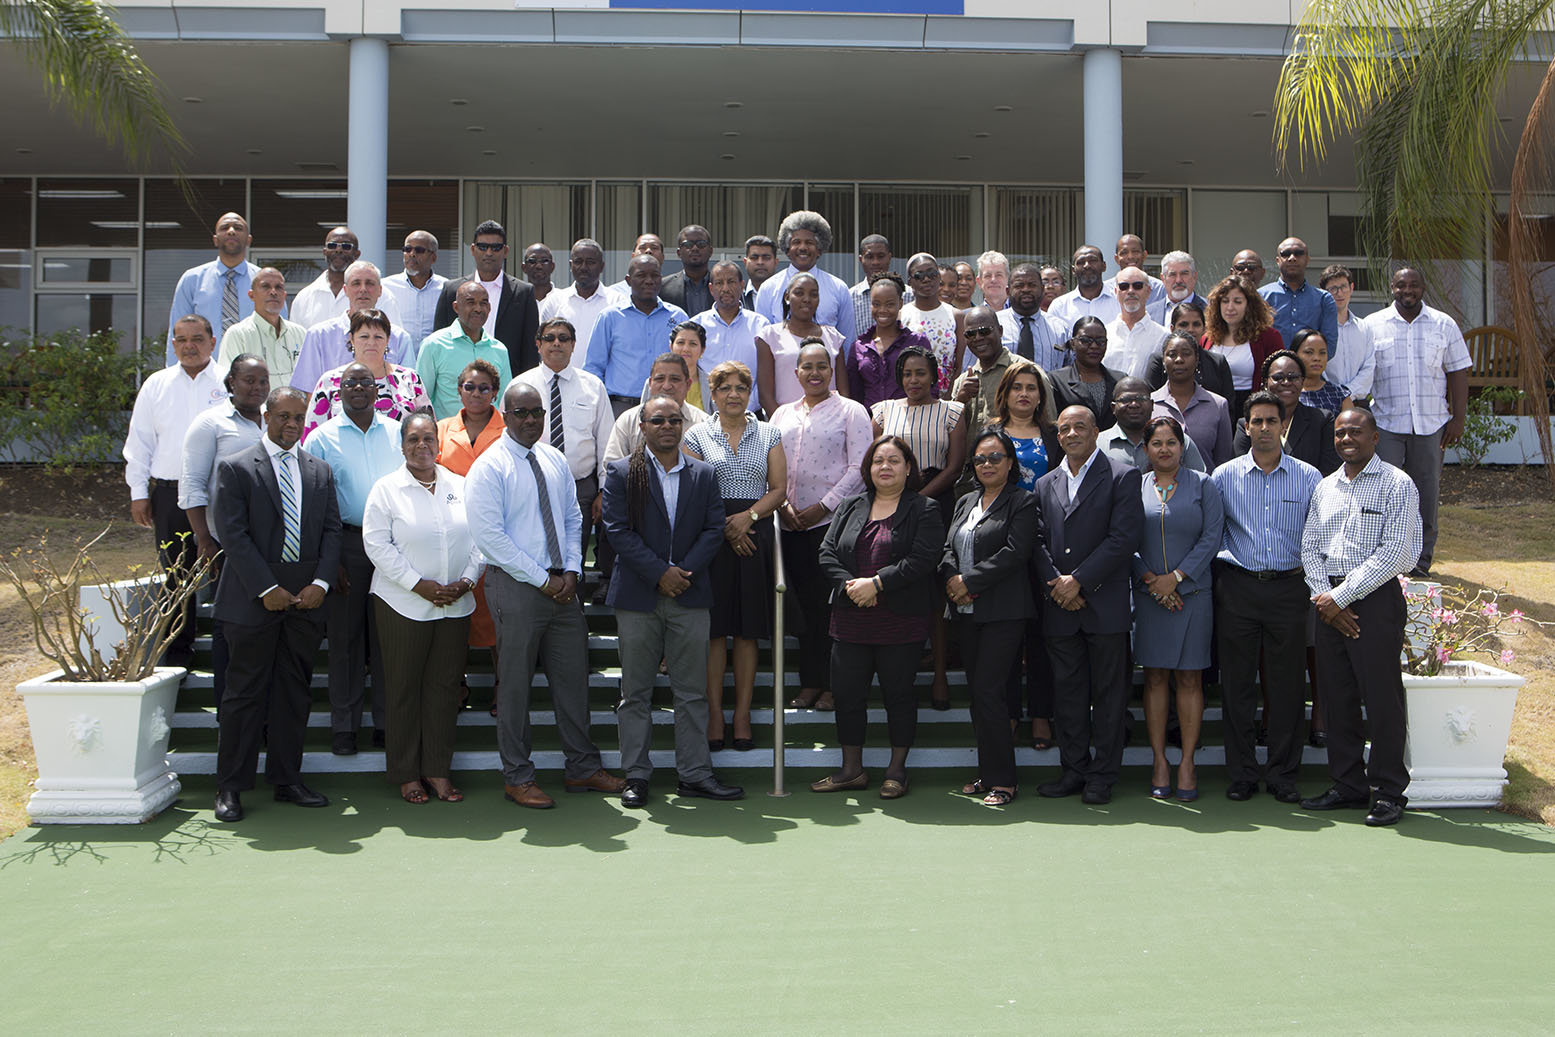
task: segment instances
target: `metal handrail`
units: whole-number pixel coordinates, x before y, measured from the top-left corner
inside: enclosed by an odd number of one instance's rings
[[[774,692],[773,725],[774,758],[773,769],[773,788],[769,796],[784,797],[790,794],[784,788],[785,748],[784,724],[785,694],[785,664],[784,597],[786,590],[786,579],[781,540],[782,529],[775,511],[771,517],[775,531],[773,556],[774,592],[774,617],[772,643],[773,685]]]

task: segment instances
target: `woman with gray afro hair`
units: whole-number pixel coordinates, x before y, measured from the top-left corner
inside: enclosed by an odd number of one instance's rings
[[[777,240],[778,249],[788,257],[789,265],[763,283],[758,292],[755,308],[770,324],[784,321],[783,302],[788,283],[797,274],[808,273],[815,277],[819,290],[820,300],[814,319],[817,324],[833,328],[846,328],[845,341],[852,337],[854,319],[852,302],[847,284],[838,277],[820,268],[819,260],[832,247],[833,237],[829,222],[817,212],[801,210],[791,213],[780,223]]]

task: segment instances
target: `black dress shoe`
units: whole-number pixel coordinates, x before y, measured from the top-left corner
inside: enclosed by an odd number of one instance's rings
[[[1365,819],[1365,824],[1369,826],[1378,827],[1396,824],[1400,820],[1404,809],[1402,805],[1393,800],[1378,798],[1372,806]]]
[[[215,819],[222,822],[235,822],[243,820],[244,812],[238,792],[226,790],[218,790],[215,802]]]
[[[355,732],[338,732],[332,735],[332,743],[331,750],[334,755],[348,756],[356,754],[358,750]]]
[[[1309,735],[1308,744],[1315,748],[1326,749],[1327,741],[1326,732],[1321,730],[1314,730]]]
[[[1252,781],[1237,781],[1230,784],[1226,792],[1226,797],[1233,801],[1247,801],[1257,792],[1257,783]]]
[[[1111,789],[1105,786],[1097,785],[1089,785],[1084,788],[1082,795],[1082,803],[1089,805],[1104,805],[1110,803],[1111,798]]]
[[[623,806],[630,808],[641,808],[645,806],[648,799],[648,781],[640,779],[627,779],[621,794]]]
[[[1336,786],[1330,788],[1319,796],[1300,800],[1300,806],[1305,810],[1329,810],[1345,808],[1359,809],[1368,807],[1368,797],[1349,795]]]
[[[385,730],[381,728],[376,728],[372,735],[372,746],[379,749],[386,748],[386,734]]]
[[[279,785],[274,788],[274,800],[281,802],[290,802],[300,806],[314,808],[325,807],[330,803],[327,797],[310,789],[301,783],[286,785]]]
[[[1062,798],[1074,795],[1082,791],[1084,787],[1083,780],[1060,779],[1039,785],[1037,792],[1040,796],[1048,798]]]
[[[1295,785],[1272,783],[1268,783],[1267,787],[1268,791],[1278,802],[1292,804],[1301,802],[1301,797],[1299,791]]]
[[[755,746],[754,740],[749,738],[735,738],[733,741],[733,748],[737,751],[744,752],[753,750]]]
[[[719,739],[709,739],[707,743],[709,752],[719,752],[723,750],[725,746],[725,740],[721,738]]]
[[[743,787],[723,785],[716,777],[716,775],[695,783],[680,781],[677,786],[677,794],[681,796],[709,798],[717,800],[736,800],[744,797]]]

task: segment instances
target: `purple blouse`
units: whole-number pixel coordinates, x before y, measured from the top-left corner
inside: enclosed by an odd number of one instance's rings
[[[901,352],[910,346],[915,346],[933,355],[932,345],[924,335],[903,328],[895,340],[883,355],[871,345],[877,327],[872,324],[861,336],[848,346],[845,359],[849,396],[871,411],[876,403],[891,399],[903,398],[906,394],[896,381],[896,363]]]
[[[833,605],[829,634],[835,639],[855,644],[884,645],[921,645],[930,635],[934,621],[933,616],[902,615],[892,612],[886,605],[878,603],[869,609]],[[891,517],[866,522],[859,534],[855,550],[855,562],[858,578],[870,578],[892,563]]]

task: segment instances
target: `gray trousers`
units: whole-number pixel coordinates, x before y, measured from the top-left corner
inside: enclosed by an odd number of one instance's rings
[[[602,767],[600,755],[589,735],[587,629],[581,603],[576,597],[567,605],[559,604],[532,585],[517,581],[500,568],[486,568],[486,596],[496,630],[499,659],[498,715],[498,747],[505,785],[519,785],[535,779],[535,769],[531,759],[530,694],[537,654],[543,646],[546,672],[565,757],[565,777],[576,779],[588,778]]]
[[[369,656],[372,681],[371,700],[374,725],[377,730],[387,731],[386,677],[376,621],[369,592],[373,571],[372,563],[364,551],[360,527],[344,526],[341,547],[341,562],[349,581],[349,590],[342,594],[338,587],[331,590],[326,599],[327,634],[329,642],[329,692],[332,733],[355,733],[361,728]]]
[[[680,606],[673,598],[661,596],[653,612],[616,609],[621,667],[621,700],[617,713],[623,770],[625,778],[647,780],[651,775],[651,698],[660,659],[666,660],[673,695],[676,765],[681,781],[700,782],[713,776],[707,738],[709,710],[706,694],[706,672],[710,618],[709,609]]]
[[[1423,538],[1423,549],[1416,567],[1423,571],[1429,571],[1437,538],[1437,519],[1443,454],[1441,430],[1428,435],[1404,434],[1380,430],[1380,438],[1376,453],[1386,462],[1402,469],[1410,476],[1419,491]]]

